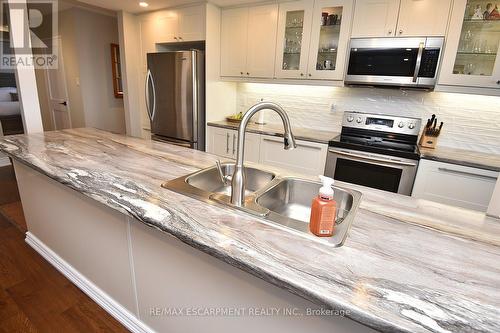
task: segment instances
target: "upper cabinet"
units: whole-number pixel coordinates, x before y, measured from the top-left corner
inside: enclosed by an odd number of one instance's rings
[[[352,38],[363,37],[382,37],[443,36],[445,35],[452,0],[357,0],[354,15],[352,34]]]
[[[400,4],[400,0],[357,0],[356,3],[354,14],[352,30],[352,37],[390,37],[395,36]]]
[[[486,88],[500,88],[500,61],[498,56],[500,41],[500,15],[493,4],[487,0],[455,0],[453,8],[444,56],[439,80],[439,84],[465,86],[470,86]]]
[[[344,72],[348,42],[349,39],[353,0],[316,0],[314,5],[308,63],[308,78],[315,79],[342,80]]]
[[[176,11],[178,20],[177,25],[177,33],[175,37],[177,37],[177,41],[196,41],[205,40],[205,6],[200,5],[198,6],[188,7],[182,8]]]
[[[146,70],[146,54],[157,51],[157,44],[164,43],[192,41],[205,40],[205,5],[200,5],[168,10],[162,10],[149,13],[139,16],[139,22],[141,42],[141,50],[143,69]]]
[[[274,70],[278,13],[278,5],[276,4],[257,6],[224,10],[222,11],[221,36],[221,75],[226,76],[241,77],[272,78],[274,75]]]
[[[309,1],[299,1],[280,4],[278,27],[277,49],[275,77],[280,78],[342,80],[345,66],[346,54],[349,37],[349,31],[352,14],[353,0],[316,0],[315,2]]]
[[[278,31],[275,72],[277,78],[305,78],[307,75],[307,67],[312,23],[313,1],[297,1],[280,4],[279,9]]]

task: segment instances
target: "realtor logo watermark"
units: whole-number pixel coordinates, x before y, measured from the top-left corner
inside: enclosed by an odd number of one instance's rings
[[[0,46],[0,69],[12,69],[17,67],[28,66],[36,68],[42,68],[55,69],[58,65],[58,4],[57,0],[27,0],[26,2],[21,0],[0,0],[1,10],[0,22],[2,29],[2,36]]]

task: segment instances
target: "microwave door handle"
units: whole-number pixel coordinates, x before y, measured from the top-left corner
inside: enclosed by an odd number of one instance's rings
[[[420,70],[422,57],[424,49],[425,44],[422,41],[419,45],[419,48],[417,56],[415,69],[413,78],[413,82],[415,83],[417,82],[418,76]]]
[[[329,151],[336,154],[368,161],[380,162],[394,165],[409,166],[416,166],[417,164],[415,163],[388,159],[380,158],[372,156],[367,156],[343,151],[334,149],[330,149]]]

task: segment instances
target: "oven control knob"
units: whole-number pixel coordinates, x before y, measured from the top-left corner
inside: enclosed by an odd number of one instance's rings
[[[414,123],[410,123],[408,126],[409,129],[414,129],[415,128],[415,124]]]
[[[356,120],[357,123],[361,123],[363,119],[360,117],[359,116]]]
[[[405,123],[403,122],[399,122],[398,125],[399,128],[403,128],[405,125]]]
[[[352,116],[348,116],[347,119],[348,122],[352,122],[354,119],[354,117]]]

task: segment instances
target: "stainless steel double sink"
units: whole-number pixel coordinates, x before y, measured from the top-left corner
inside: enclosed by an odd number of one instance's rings
[[[275,173],[251,167],[245,167],[246,187],[246,198],[243,206],[239,207],[230,203],[231,184],[225,186],[215,166],[173,180],[162,184],[163,187],[199,200],[213,204],[220,204],[232,208],[244,211],[262,219],[262,221],[320,242],[336,247],[343,245],[361,200],[361,193],[357,191],[334,186],[337,209],[336,227],[334,237],[315,237],[309,230],[310,207],[313,198],[317,196],[322,183],[294,177],[281,176]],[[232,176],[234,169],[234,163],[222,163],[221,168],[224,176]]]

